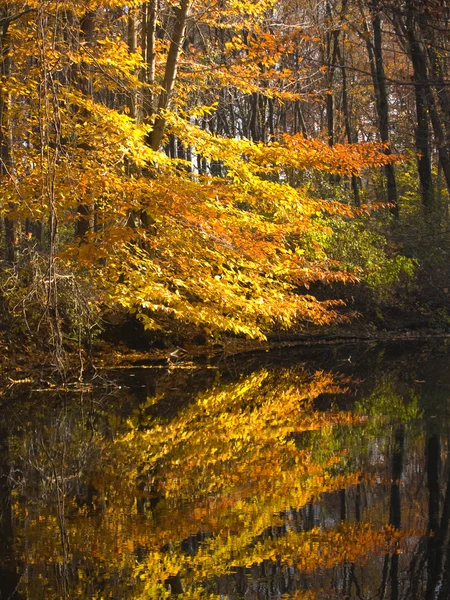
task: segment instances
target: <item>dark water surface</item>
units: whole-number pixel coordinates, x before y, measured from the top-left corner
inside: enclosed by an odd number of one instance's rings
[[[30,391],[17,385],[3,393],[0,409],[0,599],[160,599],[165,597],[235,599],[450,599],[450,348],[439,342],[426,342],[384,347],[354,346],[317,348],[312,351],[287,351],[219,362],[211,367],[142,368],[104,373],[82,392]]]

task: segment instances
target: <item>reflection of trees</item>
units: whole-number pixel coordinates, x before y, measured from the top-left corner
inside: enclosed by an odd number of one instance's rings
[[[1,541],[0,546],[0,598],[7,598],[13,600],[18,600],[20,597],[17,591],[20,581],[20,577],[13,559],[13,546],[14,536],[13,519],[11,502],[11,486],[9,480],[10,471],[9,462],[8,433],[6,427],[0,426],[0,537]]]
[[[404,455],[404,441],[405,433],[404,426],[402,425],[395,428],[394,439],[394,445],[392,453],[392,469],[391,473],[392,481],[390,488],[390,499],[389,524],[397,530],[401,529],[401,499],[400,494]],[[394,553],[390,555],[386,555],[384,561],[382,582],[380,592],[380,596],[381,600],[385,599],[388,580],[390,580],[391,588],[391,600],[397,600],[399,597],[399,548],[394,548]]]
[[[236,599],[252,593],[255,598],[284,594],[294,598],[334,598],[352,594],[359,598],[365,588],[378,589],[383,582],[383,555],[388,560],[391,596],[401,594],[397,576],[406,547],[401,522],[406,428],[403,424],[418,415],[412,404],[404,405],[386,378],[355,414],[334,409],[316,410],[316,398],[341,393],[344,387],[327,373],[318,372],[312,377],[299,368],[262,370],[229,384],[219,384],[175,410],[156,410],[165,401],[160,388],[158,396],[141,403],[127,411],[65,405],[55,417],[30,426],[15,442],[15,456],[21,456],[26,483],[23,493],[34,499],[26,505],[17,496],[14,504],[16,548],[29,570],[29,579],[21,584],[30,598],[88,597],[161,598],[173,592],[192,598],[222,594]]]
[[[411,584],[408,592],[413,600],[417,598],[447,600],[450,596],[450,541],[449,534],[450,512],[450,461],[448,457],[449,440],[448,435],[448,420],[441,421],[441,407],[447,406],[443,402],[443,396],[434,385],[429,385],[423,394],[421,399],[427,417],[426,426],[425,465],[427,490],[428,494],[427,511],[427,529],[418,546],[410,566]],[[443,464],[442,457],[444,453],[448,456]]]

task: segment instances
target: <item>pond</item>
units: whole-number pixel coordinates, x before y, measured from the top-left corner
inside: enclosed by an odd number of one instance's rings
[[[446,342],[420,342],[388,346],[350,345],[284,350],[201,363],[144,364],[98,373],[81,391],[20,388],[19,384],[2,396],[0,430],[0,491],[1,513],[0,560],[0,599],[107,599],[214,598],[226,600],[249,599],[448,599],[450,595],[450,454],[450,350]]]

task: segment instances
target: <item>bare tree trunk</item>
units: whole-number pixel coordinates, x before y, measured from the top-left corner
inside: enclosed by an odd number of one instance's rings
[[[392,20],[397,35],[413,66],[413,75],[415,87],[416,122],[415,131],[415,142],[417,154],[417,164],[421,190],[422,205],[426,213],[431,212],[434,206],[434,194],[431,157],[431,136],[428,105],[431,100],[427,94],[428,71],[425,52],[417,34],[415,23],[415,11],[409,7],[402,21],[397,13]]]
[[[448,84],[444,79],[444,74],[445,68],[442,62],[442,41],[436,38],[435,26],[430,21],[428,11],[422,10],[417,15],[417,20],[422,32],[424,39],[424,44],[428,56],[430,75],[437,93],[438,104],[443,115],[443,122],[445,129],[447,143],[450,137],[450,95],[448,91]]]
[[[295,103],[294,111],[296,116],[296,123],[297,121],[299,125],[294,128],[294,133],[298,133],[298,126],[299,126],[300,129],[302,133],[305,137],[308,135],[306,123],[303,113],[301,109],[300,102],[296,100]]]
[[[334,113],[335,109],[334,94],[333,86],[336,62],[336,58],[338,50],[339,29],[333,28],[327,31],[326,38],[326,50],[327,82],[326,103],[327,128],[328,140],[328,145],[333,146],[335,142],[335,117]],[[326,14],[330,28],[332,23],[333,17],[331,5],[329,0],[326,0]]]
[[[142,38],[142,51],[145,64],[145,70],[143,74],[143,79],[146,84],[143,91],[143,119],[145,120],[152,116],[154,111],[154,92],[153,88],[155,80],[156,60],[156,53],[155,49],[156,39],[157,15],[157,0],[151,0],[145,4],[143,9]]]
[[[10,470],[8,440],[8,432],[5,421],[5,427],[0,427],[0,534],[1,538],[0,549],[0,598],[9,598],[17,600],[20,598],[17,592],[21,577],[14,559],[14,531],[11,487],[8,481],[8,475]]]
[[[2,180],[11,177],[12,162],[11,157],[11,135],[8,110],[9,99],[7,93],[3,88],[3,83],[7,81],[11,74],[10,45],[8,10],[7,6],[0,8],[0,16],[3,22],[0,38],[0,85],[0,117],[0,176]],[[15,260],[16,223],[14,219],[7,214],[4,219],[5,237],[5,258],[8,263],[12,264]],[[9,202],[8,207],[10,211],[14,211],[15,205]]]
[[[92,204],[80,204],[77,209],[78,214],[76,224],[76,237],[80,239],[84,238],[91,228],[91,220],[93,209]],[[91,45],[94,37],[94,13],[90,11],[85,14],[81,20],[81,28],[82,39],[86,45]],[[84,94],[88,95],[92,95],[92,86],[89,76],[85,73],[81,73],[80,82],[80,87]],[[82,67],[87,68],[83,64]]]
[[[439,435],[434,433],[427,439],[426,454],[427,484],[429,493],[428,516],[427,578],[426,599],[434,599],[440,577],[442,554],[442,541],[440,538],[440,514],[441,488],[440,481],[441,459],[441,448]]]
[[[251,139],[256,142],[261,142],[266,143],[268,138],[267,133],[267,127],[268,123],[267,116],[267,96],[258,92],[254,92],[250,98],[250,129]],[[264,71],[264,65],[259,65],[262,73]]]
[[[427,98],[424,85],[428,79],[426,64],[422,57],[424,53],[417,38],[414,34],[411,12],[408,16],[407,32],[411,61],[412,61],[415,83],[416,118],[417,122],[415,130],[415,139],[416,143],[418,170],[421,187],[422,201],[423,206],[426,212],[430,212],[434,204],[434,196],[431,161],[430,133],[429,120],[427,106]]]
[[[127,28],[128,48],[131,53],[135,53],[137,49],[137,39],[136,16],[134,8],[129,8],[127,23]],[[136,89],[132,89],[129,93],[128,102],[128,106],[131,118],[136,118],[138,111],[138,97]]]
[[[370,31],[366,21],[366,17],[362,2],[363,1],[359,0],[359,6],[363,19],[363,31],[360,35],[365,41],[368,54],[369,62],[375,95],[379,134],[382,142],[387,145],[384,153],[388,156],[392,154],[389,144],[390,140],[389,129],[389,107],[383,58],[382,45],[382,36],[379,0],[370,0],[369,7],[372,24],[372,34]],[[391,214],[397,219],[399,215],[398,197],[397,190],[394,166],[390,164],[384,167],[387,187],[387,195]]]
[[[445,128],[438,108],[434,90],[431,84],[425,43],[421,41],[415,26],[418,17],[414,10],[410,10],[407,16],[407,24],[401,27],[398,18],[394,21],[398,37],[406,40],[407,51],[412,62],[415,86],[417,116],[416,139],[416,147],[419,154],[418,163],[422,194],[422,201],[427,211],[431,210],[434,200],[434,191],[432,185],[430,138],[428,126],[428,117],[431,121],[437,146],[440,165],[445,178],[447,187],[450,192],[450,148],[447,142]]]
[[[345,131],[348,143],[351,144],[357,142],[352,130],[350,110],[348,96],[348,92],[347,69],[344,55],[341,51],[339,43],[336,44],[336,56],[339,62],[341,68],[342,86],[342,110],[343,114]],[[355,174],[351,174],[351,185],[353,193],[355,207],[359,207],[361,204],[360,191],[360,179]],[[342,4],[342,14],[345,15],[347,7],[347,0],[344,0]]]
[[[392,154],[389,144],[390,140],[389,113],[388,95],[387,91],[382,48],[382,36],[379,0],[371,0],[371,5],[373,36],[373,53],[375,70],[373,80],[376,95],[380,137],[382,142],[387,145],[384,153],[388,156]],[[391,206],[390,211],[395,218],[399,218],[399,210],[397,188],[394,168],[393,164],[389,164],[384,167],[387,185],[387,191],[388,201]]]
[[[330,1],[326,0],[325,7],[325,11],[328,24],[326,35],[325,61],[327,69],[326,72],[326,85],[327,87],[325,99],[325,106],[327,129],[327,140],[330,147],[334,146],[335,142],[335,106],[334,83],[334,79],[336,63],[336,55],[340,30],[332,26],[333,22],[333,13]],[[332,185],[340,182],[340,176],[336,174],[329,174],[329,180]]]
[[[159,98],[158,105],[158,113],[156,117],[153,129],[150,135],[150,145],[153,150],[158,151],[163,137],[166,124],[166,118],[163,113],[168,108],[170,97],[173,91],[176,79],[178,65],[185,36],[189,8],[190,4],[190,0],[182,0],[179,8],[176,9],[174,26],[167,60],[162,88]]]
[[[347,140],[350,144],[357,142],[353,135],[351,124],[351,120],[348,99],[347,76],[347,71],[344,62],[342,65],[342,101],[344,122]],[[352,173],[351,178],[351,184],[355,206],[358,207],[361,205],[360,190],[360,180],[358,176]]]

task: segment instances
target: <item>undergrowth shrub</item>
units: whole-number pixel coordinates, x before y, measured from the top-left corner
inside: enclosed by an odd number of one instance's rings
[[[396,296],[398,291],[411,289],[418,266],[418,261],[414,258],[399,254],[395,247],[380,230],[380,225],[370,218],[349,221],[341,219],[333,219],[330,223],[329,235],[326,244],[326,250],[330,258],[340,261],[346,269],[357,274],[362,282],[366,284],[370,291],[373,301],[378,304],[392,302]]]
[[[29,336],[35,345],[49,351],[52,355],[58,368],[64,369],[64,357],[67,351],[80,350],[90,350],[92,341],[101,329],[101,324],[98,294],[88,281],[87,276],[69,271],[58,258],[51,258],[38,252],[32,247],[27,247],[20,250],[16,264],[12,266],[2,265],[0,273],[0,291],[8,318],[11,331],[15,334]]]

